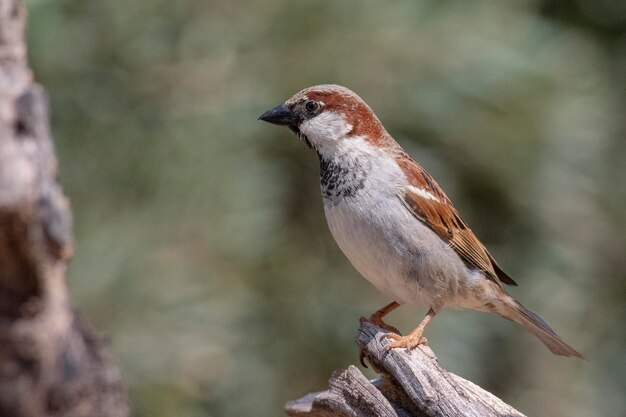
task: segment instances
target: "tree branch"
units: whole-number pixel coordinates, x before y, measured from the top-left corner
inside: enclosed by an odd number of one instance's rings
[[[65,278],[66,265],[72,253],[71,211],[57,179],[57,163],[48,124],[48,106],[43,88],[33,82],[31,70],[28,65],[24,35],[26,15],[23,4],[17,0],[0,0],[0,416],[23,417],[126,417],[128,413],[127,399],[119,370],[93,329],[71,309]]]
[[[427,346],[421,346],[409,352],[404,349],[385,350],[386,342],[380,339],[386,331],[370,323],[364,323],[360,328],[357,337],[357,344],[374,368],[382,374],[380,379],[369,381],[354,365],[343,371],[335,371],[329,381],[330,387],[328,391],[310,394],[300,399],[286,403],[285,410],[288,415],[294,417],[358,417],[362,416],[435,417],[525,417],[521,413],[480,387],[442,368],[434,354]]]

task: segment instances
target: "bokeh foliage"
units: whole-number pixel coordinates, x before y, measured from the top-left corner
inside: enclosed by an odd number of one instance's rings
[[[357,360],[353,338],[359,318],[388,302],[359,277],[337,249],[325,225],[319,194],[316,157],[285,131],[256,121],[258,114],[302,88],[319,83],[341,83],[355,90],[372,106],[393,136],[440,181],[473,229],[521,286],[511,293],[544,316],[570,342],[589,357],[589,363],[554,357],[529,335],[501,319],[471,312],[443,312],[428,330],[429,341],[444,366],[489,389],[530,416],[621,416],[626,409],[626,147],[624,139],[624,80],[626,72],[626,8],[621,0],[481,0],[360,1],[30,0],[29,48],[36,76],[49,90],[63,183],[73,203],[77,251],[68,275],[75,302],[108,336],[125,373],[136,416],[277,416],[284,402],[325,386],[331,371]],[[406,331],[419,321],[424,311],[406,306],[389,318]]]

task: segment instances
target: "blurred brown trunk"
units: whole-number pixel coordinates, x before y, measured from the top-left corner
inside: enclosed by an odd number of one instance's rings
[[[66,264],[72,253],[71,214],[68,203],[57,180],[57,162],[49,130],[47,104],[44,90],[34,82],[27,60],[25,37],[25,8],[19,0],[0,0],[0,416],[13,417],[61,416],[66,417],[128,417],[128,403],[120,373],[112,358],[92,329],[71,308],[65,280]]]

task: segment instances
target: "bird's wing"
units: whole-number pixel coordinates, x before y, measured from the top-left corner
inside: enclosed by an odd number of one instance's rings
[[[429,227],[440,237],[451,246],[466,263],[483,271],[488,278],[497,283],[503,282],[510,285],[518,284],[500,268],[487,250],[461,218],[449,199],[431,176],[407,154],[403,153],[397,157],[397,162],[409,180],[410,185],[400,190],[399,196],[413,215]]]

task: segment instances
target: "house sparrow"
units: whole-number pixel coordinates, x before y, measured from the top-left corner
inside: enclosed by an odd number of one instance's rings
[[[563,341],[542,318],[519,303],[505,291],[502,284],[517,285],[501,268],[467,225],[434,179],[402,149],[386,130],[368,105],[350,89],[336,85],[318,85],[301,91],[285,102],[263,113],[258,119],[274,124],[287,126],[310,148],[319,155],[321,188],[326,218],[332,235],[343,252],[357,270],[379,290],[394,301],[361,321],[370,321],[390,331],[383,336],[391,340],[386,349],[405,347],[410,349],[427,342],[422,333],[430,321],[442,308],[467,308],[495,314],[518,323],[537,337],[556,355],[584,357]],[[401,304],[429,307],[428,313],[416,329],[404,337],[383,321],[383,317]]]

